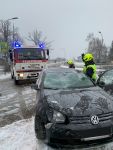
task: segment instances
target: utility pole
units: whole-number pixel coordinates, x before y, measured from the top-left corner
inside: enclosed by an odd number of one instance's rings
[[[104,42],[103,36],[101,31],[99,31],[99,33],[101,36],[101,42],[103,48],[103,40]]]
[[[101,35],[101,46],[99,52],[99,62],[101,62],[101,56],[103,48],[103,40],[104,42],[103,36],[101,31],[97,32]]]
[[[14,21],[13,23],[13,43],[15,39],[15,32]],[[18,17],[14,17],[10,19],[8,20],[11,20],[20,19]]]

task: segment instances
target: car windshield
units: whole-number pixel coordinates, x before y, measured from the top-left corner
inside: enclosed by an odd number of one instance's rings
[[[64,72],[60,71],[62,72],[58,71],[60,72],[47,72],[44,80],[44,88],[51,89],[70,89],[89,87],[94,86],[93,82],[86,76],[82,73],[74,72],[76,71],[72,72]]]

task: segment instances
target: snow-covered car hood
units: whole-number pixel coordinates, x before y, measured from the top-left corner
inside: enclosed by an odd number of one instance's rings
[[[46,97],[48,103],[50,107],[65,114],[65,113],[69,115],[78,116],[99,114],[111,112],[113,111],[113,98],[105,92],[105,91],[98,87],[90,87],[92,88],[87,88],[75,90],[45,90],[44,93]]]

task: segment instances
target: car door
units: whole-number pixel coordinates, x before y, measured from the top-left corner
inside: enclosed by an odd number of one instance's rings
[[[106,91],[110,94],[113,95],[113,69],[108,71],[107,71],[102,74],[97,81],[97,84]]]

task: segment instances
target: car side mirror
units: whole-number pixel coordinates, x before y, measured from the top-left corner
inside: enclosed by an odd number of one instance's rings
[[[49,57],[49,49],[47,49],[47,54]]]
[[[40,90],[39,86],[37,85],[39,84],[31,84],[31,88],[35,90]]]

